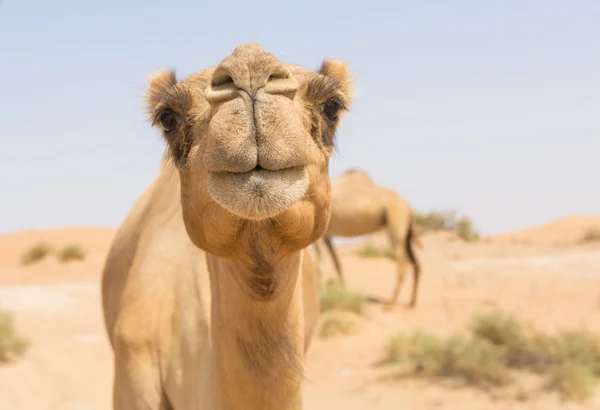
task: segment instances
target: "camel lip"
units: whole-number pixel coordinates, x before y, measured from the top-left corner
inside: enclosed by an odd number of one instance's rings
[[[213,200],[235,215],[246,219],[259,220],[273,217],[284,211],[303,198],[307,191],[309,183],[307,167],[293,167],[277,170],[254,169],[246,173],[224,172],[208,173],[208,191]]]
[[[242,176],[240,175],[265,174],[272,174],[288,172],[295,171],[300,171],[306,168],[307,165],[296,166],[286,167],[287,168],[271,169],[265,168],[260,165],[257,165],[252,169],[248,171],[219,171],[213,172],[209,171],[208,174],[217,175],[229,175],[227,174]]]

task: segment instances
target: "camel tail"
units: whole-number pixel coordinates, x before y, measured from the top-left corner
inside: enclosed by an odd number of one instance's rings
[[[415,246],[419,248],[423,248],[423,244],[422,244],[420,236],[418,233],[414,216],[411,215],[411,219],[408,233],[407,238],[407,247],[410,247],[410,243],[413,242]]]
[[[323,238],[323,239],[331,256],[334,263],[339,280],[341,285],[345,287],[345,282],[342,271],[340,262],[332,242],[332,238],[326,235]]]
[[[416,229],[416,225],[413,217],[411,214],[411,219],[405,243],[406,251],[408,257],[410,261],[413,266],[414,273],[413,290],[410,305],[412,307],[416,306],[417,295],[421,274],[421,265],[414,251],[414,245],[418,246],[419,248],[423,248],[420,238]]]
[[[415,245],[419,248],[423,248],[422,243],[417,231],[415,222],[413,217],[411,215],[411,220],[408,231],[405,243],[406,250],[408,257],[410,261],[413,266],[415,272],[415,276],[418,278],[420,275],[421,268],[420,263],[417,258],[413,246]]]

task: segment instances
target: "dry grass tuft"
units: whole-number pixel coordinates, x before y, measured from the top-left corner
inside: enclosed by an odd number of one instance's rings
[[[14,361],[23,355],[29,347],[29,342],[21,336],[17,334],[14,324],[12,316],[7,312],[0,310],[0,363],[9,363]]]
[[[52,250],[51,246],[44,242],[39,242],[24,252],[21,256],[20,262],[23,266],[32,264],[40,261],[50,254]]]
[[[359,294],[346,290],[336,283],[327,283],[321,290],[321,312],[333,311],[352,312],[362,316],[366,305],[366,298]]]
[[[465,383],[482,387],[494,387],[503,386],[513,381],[505,365],[505,358],[502,353],[486,340],[474,338],[468,339],[459,336],[455,336],[445,339],[420,331],[416,331],[410,334],[395,336],[387,345],[382,359],[377,365],[393,365],[398,366],[398,371],[394,373],[394,378],[418,377],[439,378],[459,378]]]
[[[433,211],[425,214],[414,212],[415,223],[421,232],[449,231],[453,231],[462,239],[467,242],[474,242],[480,240],[480,235],[474,228],[472,220],[464,216],[457,219],[456,212],[455,211]]]
[[[85,260],[86,254],[82,247],[76,244],[72,244],[64,247],[58,253],[58,258],[60,262],[65,263],[72,261],[81,260]]]
[[[600,228],[595,227],[591,227],[593,228],[588,229],[582,237],[580,242],[599,242],[600,240]]]
[[[357,329],[356,319],[352,313],[346,312],[332,311],[324,314],[321,320],[321,324],[319,334],[320,337],[324,339],[340,335],[347,335],[354,334]]]
[[[446,339],[418,331],[408,335],[400,334],[390,340],[384,351],[382,359],[378,364],[397,367],[393,377],[420,377],[461,379],[468,384],[485,388],[505,386],[514,383],[514,377],[510,374],[516,371],[531,371],[544,377],[543,389],[557,392],[563,399],[584,400],[591,395],[596,382],[600,375],[600,337],[585,331],[569,331],[552,336],[538,331],[529,324],[522,323],[516,317],[501,310],[496,310],[474,315],[467,337],[453,336]]]
[[[393,249],[389,247],[380,247],[370,242],[369,242],[358,250],[358,255],[364,257],[379,258],[383,257],[388,258],[394,260],[396,259],[395,253]]]

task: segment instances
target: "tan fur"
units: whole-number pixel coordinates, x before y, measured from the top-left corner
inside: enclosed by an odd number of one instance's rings
[[[414,272],[413,291],[410,306],[415,307],[421,267],[414,251],[414,245],[421,247],[422,245],[416,231],[412,212],[407,202],[392,190],[378,186],[368,175],[359,170],[350,170],[332,181],[332,209],[331,218],[328,230],[323,239],[333,259],[340,281],[344,286],[344,280],[340,263],[331,240],[333,236],[348,237],[361,236],[385,228],[397,258],[397,281],[389,303],[393,306],[397,303],[407,264],[411,264]],[[321,254],[317,243],[315,248],[320,264]]]
[[[334,60],[325,61],[319,73],[282,62],[255,43],[239,46],[216,67],[205,69],[179,82],[171,71],[151,76],[148,92],[148,111],[152,124],[162,130],[168,147],[158,177],[137,201],[117,233],[108,256],[102,277],[102,297],[105,323],[114,354],[113,409],[293,410],[302,409],[303,360],[316,324],[319,302],[315,267],[307,248],[326,232],[331,208],[328,169],[336,127],[352,96],[347,66]]]

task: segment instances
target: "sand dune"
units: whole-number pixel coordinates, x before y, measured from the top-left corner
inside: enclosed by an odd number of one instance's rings
[[[589,229],[593,228],[600,229],[600,216],[571,216],[553,221],[547,224],[536,226],[517,232],[500,235],[493,237],[493,240],[500,241],[508,241],[526,243],[564,244],[575,243],[579,241]]]

